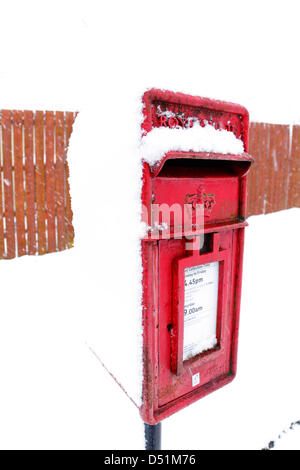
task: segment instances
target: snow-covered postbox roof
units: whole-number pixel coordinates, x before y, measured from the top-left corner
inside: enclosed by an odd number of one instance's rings
[[[144,93],[143,100],[144,107],[143,112],[144,119],[142,125],[143,136],[142,143],[142,158],[155,168],[168,151],[182,151],[189,152],[186,157],[193,158],[190,152],[209,152],[209,153],[238,155],[241,161],[241,154],[248,153],[248,139],[249,117],[248,111],[242,105],[215,100],[155,89],[151,89]],[[243,160],[251,160],[250,156],[244,155]],[[217,158],[206,154],[205,158]]]

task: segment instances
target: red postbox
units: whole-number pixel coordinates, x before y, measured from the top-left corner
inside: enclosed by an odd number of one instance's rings
[[[249,117],[246,109],[239,105],[159,90],[149,90],[144,95],[144,115],[143,130],[145,134],[158,127],[173,129],[188,128],[194,125],[212,126],[216,129],[230,131],[243,143],[244,151],[239,154],[181,151],[168,152],[154,165],[143,162],[143,187],[142,196],[143,206],[150,217],[149,229],[142,243],[143,275],[143,303],[144,359],[143,402],[140,414],[146,423],[154,424],[199,399],[232,381],[236,374],[239,319],[242,273],[243,249],[246,209],[246,181],[252,158],[247,154]],[[187,225],[171,211],[166,219],[164,211],[160,210],[155,214],[154,205],[160,208],[165,207],[182,209],[181,214],[189,213],[191,225]],[[194,208],[197,203],[202,210],[202,224],[197,224],[194,218]],[[166,236],[164,228],[168,228]]]

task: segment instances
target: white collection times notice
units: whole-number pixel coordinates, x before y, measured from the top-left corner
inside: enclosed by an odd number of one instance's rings
[[[206,350],[213,348],[217,342],[216,334],[217,322],[218,291],[219,279],[219,262],[213,262],[208,264],[189,267],[184,270],[185,287],[184,292],[184,337],[183,360],[186,360]]]

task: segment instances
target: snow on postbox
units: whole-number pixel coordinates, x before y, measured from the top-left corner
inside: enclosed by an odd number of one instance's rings
[[[236,373],[238,332],[242,274],[243,247],[246,209],[246,181],[252,158],[247,154],[249,117],[246,109],[239,105],[159,90],[149,90],[144,95],[144,121],[142,126],[145,140],[145,159],[143,165],[143,185],[142,196],[144,221],[148,226],[148,231],[142,242],[143,276],[143,311],[144,365],[142,417],[144,421],[153,424],[232,381]]]

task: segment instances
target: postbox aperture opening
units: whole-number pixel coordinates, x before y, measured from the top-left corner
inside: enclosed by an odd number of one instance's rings
[[[156,177],[170,177],[177,178],[192,177],[196,178],[201,177],[207,177],[211,176],[218,177],[243,176],[248,172],[251,165],[251,161],[232,161],[217,159],[213,160],[198,158],[194,158],[191,156],[187,156],[184,158],[168,158],[156,173]]]

